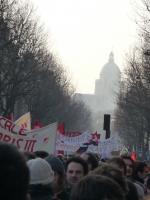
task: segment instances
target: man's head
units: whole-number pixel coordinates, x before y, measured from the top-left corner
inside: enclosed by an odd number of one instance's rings
[[[93,171],[90,173],[92,174],[106,176],[110,178],[111,178],[118,183],[126,195],[128,193],[128,189],[126,179],[122,172],[115,166],[107,163],[105,163],[103,164],[98,167]]]
[[[88,164],[88,166],[89,170],[93,170],[98,167],[98,161],[96,157],[93,153],[87,152],[84,153],[79,156],[84,159]]]
[[[25,161],[25,157],[24,159],[23,154],[20,153],[15,146],[9,144],[3,143],[0,142],[0,191],[1,189],[0,195],[0,199],[8,200],[12,199],[19,200],[25,200],[27,197],[27,193],[29,181],[29,171]]]
[[[89,175],[91,176],[87,176],[81,180],[80,181],[73,189],[71,193],[70,200],[124,200],[124,194],[122,190],[118,184],[113,180],[109,178],[104,176],[94,175]]]
[[[132,177],[133,176],[134,162],[131,158],[130,156],[122,156],[124,162],[126,166],[126,176],[128,177]]]
[[[80,179],[88,173],[88,163],[87,165],[86,161],[79,157],[73,157],[69,159],[66,164],[66,177],[68,184],[72,186],[73,185],[77,183],[77,181],[78,183]]]

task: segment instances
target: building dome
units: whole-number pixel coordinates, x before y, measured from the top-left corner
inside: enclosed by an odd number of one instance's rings
[[[110,81],[108,80],[118,80],[116,81],[120,80],[120,73],[121,75],[119,67],[115,64],[114,59],[114,55],[112,51],[109,55],[109,59],[108,61],[103,67],[100,73],[100,79],[106,80]]]
[[[115,64],[114,59],[114,55],[112,51],[109,55],[109,59],[108,61],[103,67],[100,74],[100,78],[95,81],[95,95],[100,96],[98,97],[102,96],[106,99],[112,98],[115,95],[113,94],[119,91],[120,84],[121,74],[119,67]]]

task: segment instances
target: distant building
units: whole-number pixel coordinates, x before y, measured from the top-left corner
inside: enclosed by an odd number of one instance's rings
[[[114,59],[114,55],[112,51],[109,56],[109,60],[108,61],[103,67],[100,73],[99,80],[98,78],[95,82],[95,89],[94,94],[85,94],[77,93],[76,95],[76,99],[81,100],[89,107],[93,115],[93,120],[94,124],[93,125],[95,129],[97,129],[102,130],[103,122],[103,115],[106,114],[110,114],[113,116],[114,111],[116,107],[116,100],[117,94],[119,91],[121,75],[119,67],[115,64]]]

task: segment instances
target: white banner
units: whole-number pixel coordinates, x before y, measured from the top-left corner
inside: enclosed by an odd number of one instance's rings
[[[75,152],[79,149],[80,145],[73,145],[69,144],[57,143],[56,146],[56,150],[59,151],[64,151],[69,153],[72,152],[74,153]]]
[[[122,145],[118,136],[113,136],[115,137],[112,137],[108,139],[101,141],[100,142],[98,146],[98,150],[102,158],[108,158],[112,156],[112,154],[110,154],[114,151],[118,151],[121,150],[122,146]]]
[[[76,152],[80,146],[81,146],[85,143],[88,143],[91,139],[92,137],[91,132],[87,131],[77,136],[66,136],[58,132],[57,133],[56,148],[56,150],[62,150],[66,152]]]
[[[21,127],[20,127],[16,125],[11,121],[1,116],[0,117],[0,141],[2,141],[13,144],[18,147],[18,149],[22,150],[23,151],[30,151],[28,152],[40,151],[42,150],[47,152],[51,154],[55,153],[56,143],[57,123],[54,123],[39,129],[36,129],[31,131],[27,131]]]
[[[61,134],[57,133],[56,150],[62,150],[66,152],[76,152],[84,143],[88,143],[88,142],[91,138],[91,133],[87,131],[78,136],[72,137],[65,136]],[[122,147],[121,142],[120,142],[118,137],[116,136],[106,139],[102,141],[99,140],[98,145],[89,144],[88,147],[87,151],[90,152],[96,153],[101,155],[102,158],[106,158],[111,157],[111,152],[115,151],[119,151]]]

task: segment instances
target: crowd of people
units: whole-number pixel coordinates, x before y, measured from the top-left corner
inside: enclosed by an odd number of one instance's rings
[[[150,182],[149,167],[146,162],[138,161],[133,161],[131,157],[126,155],[122,155],[118,157],[113,157],[106,160],[102,160],[96,155],[92,153],[86,152],[77,155],[73,155],[69,158],[58,155],[50,155],[46,152],[40,151],[32,153],[26,152],[20,152],[14,145],[0,142],[0,186],[1,190],[0,195],[0,199],[5,200],[78,200],[143,200],[148,193],[150,188]]]

